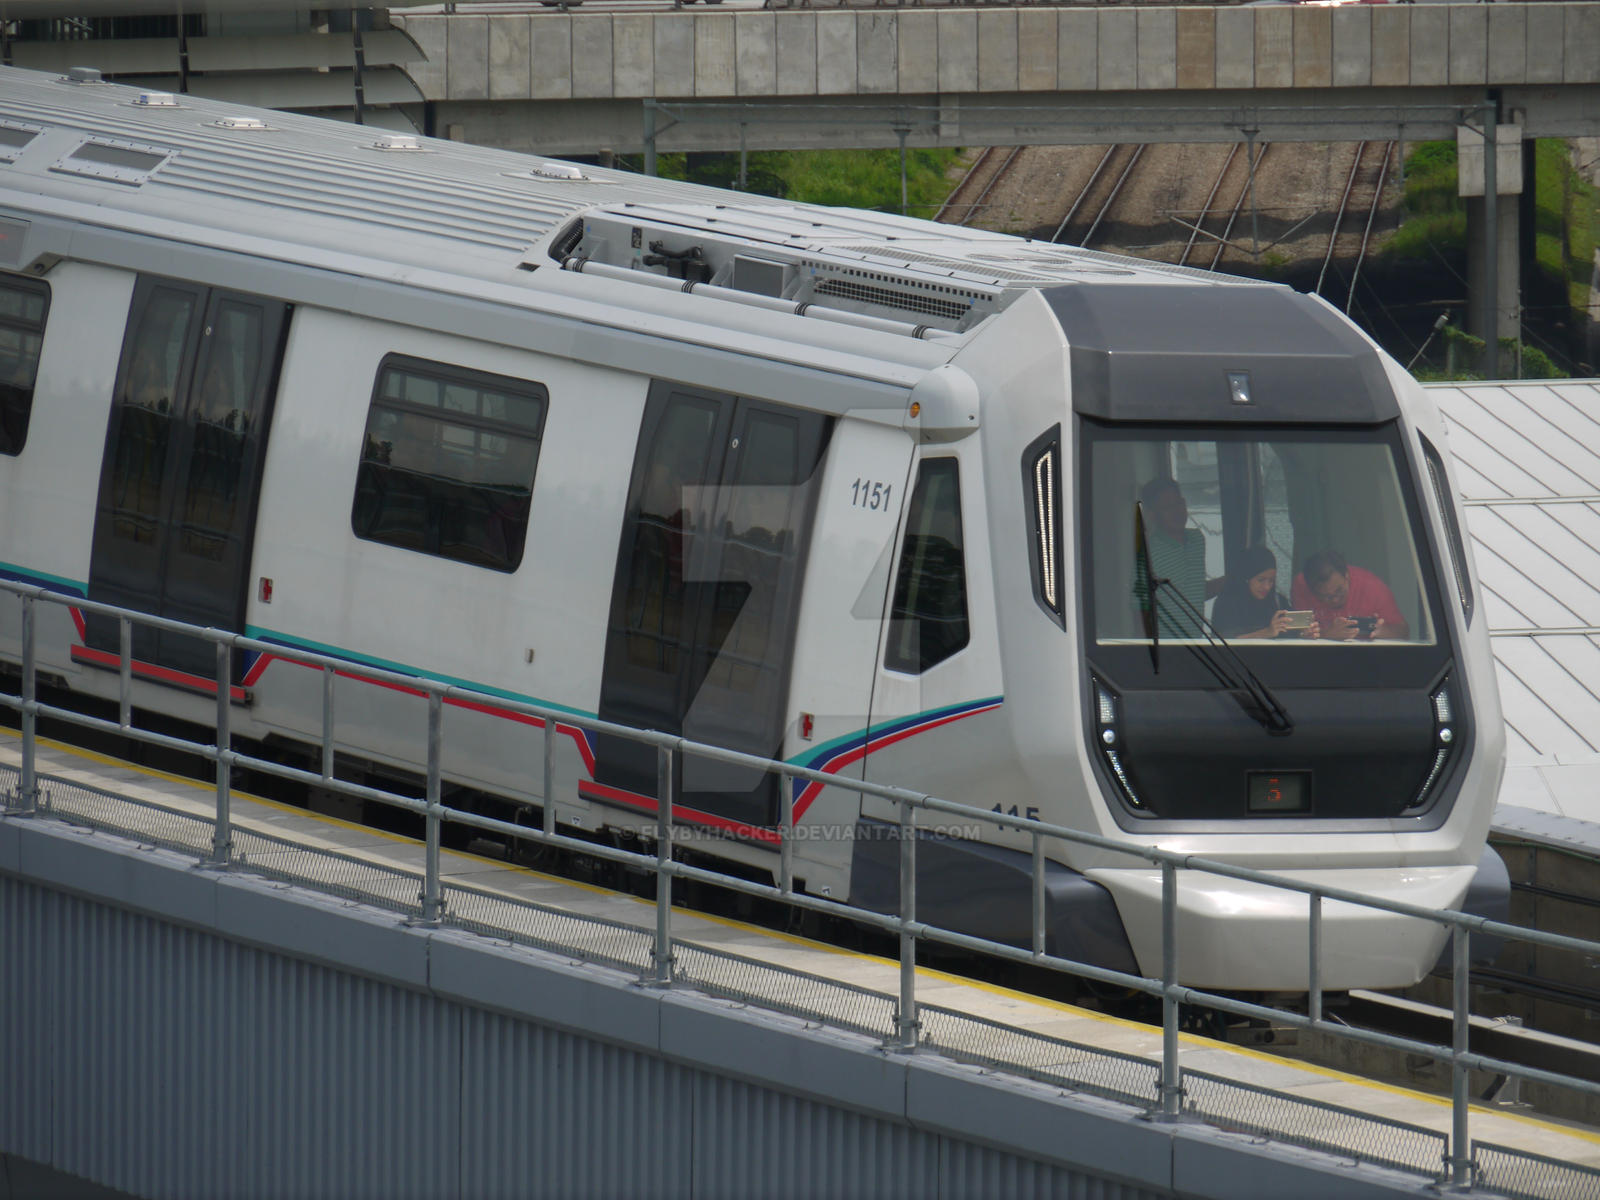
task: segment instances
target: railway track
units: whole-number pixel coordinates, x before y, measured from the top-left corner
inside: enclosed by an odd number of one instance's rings
[[[1178,266],[1194,266],[1215,272],[1230,246],[1234,231],[1251,197],[1252,170],[1258,175],[1271,147],[1268,142],[1255,146],[1253,164],[1250,157],[1251,149],[1236,143],[1230,149],[1219,170],[1202,207],[1192,222],[1186,222],[1189,232],[1184,247],[1177,260]]]
[[[934,220],[966,226],[984,207],[993,189],[1014,167],[1023,147],[990,147],[985,149],[935,215]]]
[[[1112,211],[1126,183],[1146,150],[1145,144],[1116,144],[1107,148],[1085,184],[1052,235],[1051,242],[1063,242],[1089,248],[1095,235]],[[1075,235],[1075,229],[1082,229],[1081,235]]]
[[[1395,144],[1391,142],[1361,142],[1356,145],[1351,165],[1329,235],[1328,243],[1315,291],[1322,296],[1326,278],[1336,258],[1354,257],[1343,309],[1348,313],[1352,305],[1361,267],[1370,243],[1372,227],[1382,200],[1383,190]]]

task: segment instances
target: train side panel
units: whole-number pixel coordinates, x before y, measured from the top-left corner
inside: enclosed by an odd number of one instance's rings
[[[134,280],[129,273],[69,261],[49,273],[50,305],[43,337],[26,442],[20,455],[0,455],[0,572],[80,597],[86,592],[98,480],[121,337]],[[69,681],[93,672],[74,664],[66,653],[77,632],[69,611],[57,605],[39,606],[39,669]],[[20,608],[10,603],[0,607],[0,654],[19,657]]]
[[[376,664],[445,677],[486,695],[483,703],[447,708],[448,775],[459,781],[529,799],[542,789],[543,729],[492,711],[496,693],[589,713],[595,710],[618,528],[646,382],[628,374],[342,314],[305,310],[296,315],[267,471],[249,616],[251,633]],[[543,385],[548,394],[526,537],[518,568],[507,572],[361,538],[351,525],[357,475],[375,380],[387,355]],[[340,680],[335,695],[338,738],[344,749],[416,768],[424,765],[425,707],[414,697],[355,681]],[[261,725],[301,740],[320,738],[321,680],[317,673],[282,662],[268,664],[256,683]],[[567,774],[582,769],[576,741],[569,737],[558,748]]]

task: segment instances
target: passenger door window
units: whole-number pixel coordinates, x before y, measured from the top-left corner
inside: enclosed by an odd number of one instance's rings
[[[768,757],[780,754],[804,558],[814,503],[812,485],[829,432],[827,417],[757,401],[659,384],[647,404],[618,556],[600,707],[602,718]],[[676,764],[680,803],[737,821],[771,825],[776,819],[776,780],[762,772],[691,758]],[[596,780],[636,796],[653,796],[656,790],[655,751],[614,738],[599,738],[596,753]]]
[[[50,300],[49,287],[41,282],[13,277],[0,277],[0,454],[19,455],[25,443],[30,422],[36,376]]]
[[[251,565],[253,532],[271,414],[290,311],[282,302],[148,277],[136,284],[109,421],[90,565],[90,598],[195,624],[233,630],[243,629]],[[195,638],[135,628],[133,657],[209,679],[215,675],[215,653],[211,645]],[[118,651],[120,639],[115,620],[90,615],[86,622],[86,644],[101,651]]]

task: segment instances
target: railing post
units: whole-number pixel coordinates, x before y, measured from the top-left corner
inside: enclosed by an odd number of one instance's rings
[[[793,802],[794,780],[781,774],[779,778],[780,800],[780,890],[786,895],[791,894],[793,889]]]
[[[1174,863],[1163,861],[1162,865],[1162,914],[1163,1042],[1160,1083],[1160,1114],[1163,1119],[1176,1120],[1181,1112],[1182,1087],[1179,1060],[1179,1005],[1177,999],[1178,950],[1177,945],[1177,873]]]
[[[37,724],[36,697],[36,626],[35,597],[24,595],[22,599],[22,663],[21,766],[16,811],[23,814],[31,814],[37,810],[38,794],[36,767],[36,728]]]
[[[908,799],[898,801],[900,812],[900,989],[894,1048],[903,1052],[915,1051],[920,1025],[915,994],[915,972],[916,938],[911,928],[916,912],[916,834],[915,811]]]
[[[1044,864],[1044,854],[1042,836],[1036,832],[1032,834],[1032,948],[1035,955],[1043,955],[1046,951]]]
[[[1309,938],[1308,1006],[1308,1018],[1315,1023],[1322,1019],[1321,957],[1322,911],[1322,896],[1314,891],[1309,897],[1310,905],[1308,930]]]
[[[672,879],[670,869],[672,858],[672,812],[675,799],[673,783],[673,751],[668,745],[658,746],[658,788],[656,915],[655,941],[652,955],[654,967],[651,983],[656,986],[667,987],[671,985],[674,960],[670,927]]]
[[[335,675],[332,666],[323,666],[322,674],[322,775],[325,780],[333,780],[335,771],[334,736],[334,698]]]
[[[441,811],[442,803],[442,743],[443,697],[439,691],[431,689],[428,693],[426,812],[426,836],[425,871],[421,918],[424,923],[438,923],[442,914],[442,894],[440,872]]]
[[[119,630],[119,724],[125,730],[131,727],[131,697],[132,627],[130,618],[122,615],[118,618]]]
[[[211,866],[226,867],[230,861],[232,844],[231,831],[231,645],[218,641],[215,645],[217,695],[216,700],[216,805]]]
[[[1470,934],[1466,927],[1457,924],[1453,930],[1453,988],[1452,1121],[1450,1183],[1453,1188],[1467,1189],[1472,1186],[1474,1165],[1471,1153],[1469,1126],[1469,1069],[1461,1059],[1469,1051],[1470,1017]]]
[[[556,833],[553,757],[556,733],[556,722],[552,717],[546,717],[543,722],[544,738],[544,748],[542,768],[543,776],[543,787],[542,828],[547,835]]]

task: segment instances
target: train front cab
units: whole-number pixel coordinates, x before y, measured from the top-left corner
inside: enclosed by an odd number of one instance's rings
[[[1316,299],[1273,287],[1062,288],[1050,298],[1070,344],[1074,464],[1066,509],[1076,512],[1081,724],[1088,780],[1113,828],[1127,838],[1428,907],[1504,913],[1506,872],[1485,842],[1504,752],[1486,629],[1472,618],[1471,575],[1436,413],[1402,372],[1394,371],[1352,326]],[[1214,876],[1185,874],[1180,891],[1179,933],[1184,981],[1199,986],[1299,990],[1307,980],[1307,898]],[[1322,974],[1327,987],[1408,985],[1436,962],[1444,930],[1370,909],[1326,906]],[[1102,861],[1082,868],[1111,891],[1145,970],[1159,962],[1160,872]],[[1234,598],[1270,564],[1277,576],[1263,608],[1327,613],[1345,593],[1350,616],[1384,616],[1374,628],[1325,619],[1317,634],[1272,636],[1264,621],[1242,624]],[[1228,648],[1214,647],[1207,632],[1228,635]]]
[[[1021,300],[955,360],[984,388],[982,517],[984,551],[992,556],[1003,753],[969,750],[949,781],[984,770],[989,780],[938,795],[1023,814],[1141,846],[1155,846],[1420,905],[1505,916],[1506,870],[1484,843],[1503,764],[1503,736],[1486,630],[1473,616],[1471,573],[1438,415],[1418,388],[1343,318],[1316,299],[1268,285],[1125,283],[1061,287]],[[1192,987],[1297,992],[1308,986],[1307,897],[1196,872],[1179,873],[1179,976]],[[1046,902],[1049,952],[1125,970],[1160,973],[1160,871],[1133,857],[1057,843],[1050,846]],[[1382,579],[1404,619],[1354,639],[1238,637],[1217,650],[1201,631],[1201,616],[1227,622],[1213,593],[1261,547],[1270,553],[1286,608],[1312,607],[1296,577],[1318,551],[1339,553],[1355,579]],[[1026,945],[1031,927],[1029,839],[1021,834],[919,845],[918,917]],[[1432,924],[1330,902],[1323,911],[1322,981],[1328,988],[1407,986],[1437,962],[1445,934]],[[1154,483],[1171,479],[1183,499],[1187,564],[1171,558],[1172,530],[1149,530],[1150,558],[1136,551],[1139,500]],[[857,844],[852,892],[883,909],[896,900],[891,844]],[[875,754],[868,774],[904,782],[918,766]],[[1149,574],[1175,580],[1142,606]],[[1184,612],[1178,588],[1188,588],[1200,615]],[[942,450],[922,448],[922,470]]]

